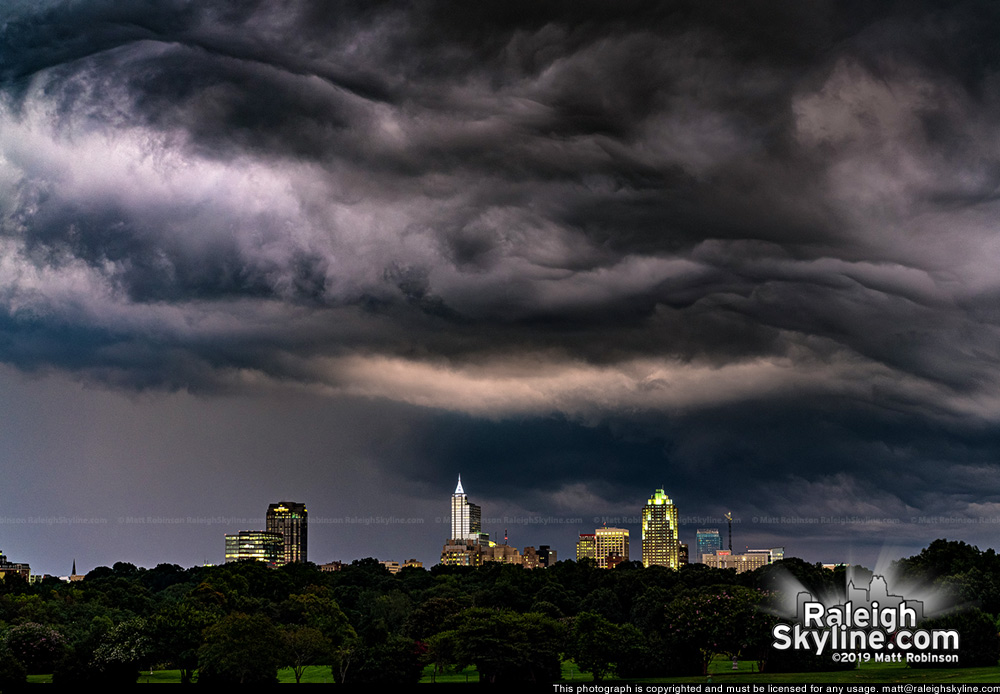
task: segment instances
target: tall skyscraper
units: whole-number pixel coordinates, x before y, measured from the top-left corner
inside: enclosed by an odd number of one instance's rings
[[[619,528],[597,528],[595,532],[596,559],[599,569],[615,568],[619,563],[629,561],[629,530]]]
[[[491,545],[488,534],[481,532],[481,507],[470,502],[463,488],[459,474],[457,487],[451,498],[451,534],[443,548],[440,563],[446,565],[478,566],[489,559],[483,554]]]
[[[596,551],[596,537],[594,533],[580,533],[576,548],[576,561],[586,558],[596,560],[597,556]]]
[[[451,500],[451,540],[470,540],[476,542],[488,542],[489,536],[481,530],[481,507],[470,502],[462,486],[461,479],[459,474],[457,486]]]
[[[269,505],[266,516],[266,531],[270,533],[282,533],[284,540],[284,550],[282,563],[301,562],[307,561],[307,509],[303,503],[282,501],[278,503]]]
[[[658,565],[678,569],[679,565],[678,513],[676,507],[662,489],[657,489],[642,510],[642,559],[644,566]]]
[[[696,549],[697,555],[695,560],[700,563],[706,563],[703,557],[706,555],[711,555],[722,549],[722,542],[719,529],[698,529],[696,532]]]

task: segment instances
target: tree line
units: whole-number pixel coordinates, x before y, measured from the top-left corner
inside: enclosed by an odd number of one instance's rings
[[[716,656],[750,659],[761,672],[833,668],[831,660],[771,648],[771,631],[776,619],[769,609],[788,574],[815,595],[844,594],[846,567],[831,571],[793,558],[742,575],[693,563],[677,571],[630,562],[602,571],[591,560],[560,562],[545,570],[500,564],[471,567],[406,568],[393,576],[375,559],[361,559],[336,572],[323,572],[309,562],[272,569],[254,561],[188,569],[166,563],[147,570],[124,562],[92,570],[83,581],[67,583],[51,578],[33,586],[13,577],[0,582],[0,688],[24,682],[27,674],[53,674],[53,682],[136,682],[141,668],[179,669],[184,683],[274,683],[279,668],[290,667],[298,680],[309,665],[328,666],[336,683],[414,683],[429,666],[439,673],[474,665],[483,682],[554,681],[565,658],[598,680],[702,674]],[[996,665],[1000,650],[996,621],[1000,613],[1000,560],[992,549],[983,551],[964,543],[938,540],[915,556],[897,561],[897,574],[909,582],[923,582],[948,593],[961,608],[945,618],[962,632],[962,665]],[[854,566],[855,582],[872,574]]]

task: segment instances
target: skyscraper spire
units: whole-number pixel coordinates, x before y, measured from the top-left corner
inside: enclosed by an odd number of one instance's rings
[[[458,478],[458,483],[455,492],[453,493],[457,495],[460,494],[465,494],[463,487],[462,488],[461,477],[459,473]]]

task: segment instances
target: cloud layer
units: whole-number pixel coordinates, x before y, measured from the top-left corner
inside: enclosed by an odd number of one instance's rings
[[[1000,501],[996,484],[983,485],[975,471],[991,470],[997,452],[1000,244],[996,232],[1000,163],[999,54],[990,49],[1000,18],[992,4],[772,2],[743,7],[714,2],[536,3],[190,3],[152,1],[13,4],[0,15],[0,62],[0,360],[24,370],[58,370],[113,387],[210,393],[292,387],[326,394],[386,399],[505,426],[535,418],[562,417],[583,428],[626,426],[657,445],[661,461],[694,496],[698,470],[723,472],[732,493],[766,480],[777,497],[760,505],[797,507],[807,498],[854,499],[905,515],[943,504],[965,513]],[[650,462],[637,461],[636,488],[647,488]],[[565,471],[552,471],[555,484],[573,485]]]

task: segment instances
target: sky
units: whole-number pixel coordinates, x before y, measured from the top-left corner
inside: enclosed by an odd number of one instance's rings
[[[577,535],[605,524],[630,528],[638,559],[640,507],[660,487],[679,507],[681,542],[733,512],[733,549],[780,546],[805,561],[862,563],[912,555],[939,537],[992,547],[1000,520],[1000,48],[1000,9],[992,2],[863,1],[475,2],[81,0],[3,3],[0,17],[0,552],[58,576],[124,561],[141,565],[221,563],[226,532],[262,528],[267,504],[286,499],[308,504],[310,560],[439,558],[458,474],[491,535],[519,546],[547,544],[572,559]]]

